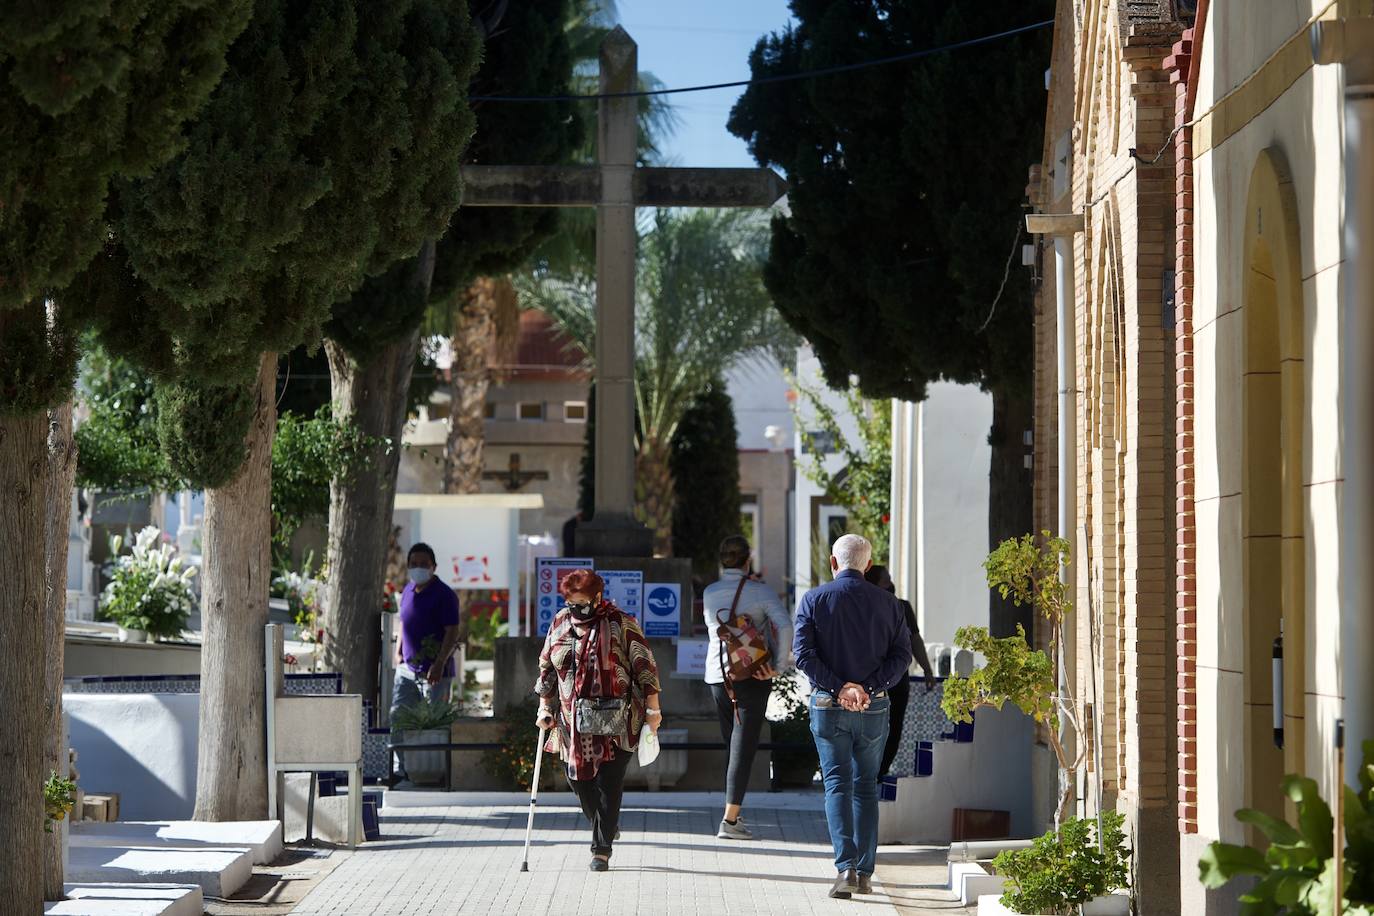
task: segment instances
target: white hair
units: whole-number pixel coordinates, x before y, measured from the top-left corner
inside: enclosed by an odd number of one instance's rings
[[[840,537],[834,544],[832,548],[832,554],[840,569],[853,569],[862,573],[866,571],[872,556],[872,545],[868,540],[858,534],[847,534]]]

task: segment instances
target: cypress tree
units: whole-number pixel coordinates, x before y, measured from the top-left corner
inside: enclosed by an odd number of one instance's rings
[[[399,445],[406,416],[406,394],[422,321],[429,305],[449,300],[478,275],[505,272],[518,264],[558,225],[556,211],[518,208],[460,210],[427,238],[419,255],[366,282],[352,297],[336,305],[326,331],[335,416],[392,445],[377,449],[366,466],[346,484],[331,487],[327,596],[332,629],[326,649],[331,667],[344,673],[345,689],[375,697],[380,644],[378,622],[399,459]],[[484,19],[493,6],[483,0],[469,0],[480,31],[486,35],[484,58],[469,88],[470,95],[563,93],[571,78],[572,60],[562,28],[569,0],[540,0],[510,5],[498,20]],[[527,106],[489,104],[478,111],[479,127],[462,161],[486,163],[557,163],[565,160],[581,139],[582,125],[571,102]]]
[[[830,386],[845,387],[853,374],[866,396],[921,400],[935,378],[980,385],[993,396],[989,545],[1030,529],[1030,478],[1022,466],[1022,431],[1031,428],[1032,315],[1028,275],[1009,263],[1020,237],[1027,164],[1040,155],[1044,108],[1043,72],[1049,58],[1049,30],[1039,30],[971,48],[797,82],[753,84],[730,114],[729,130],[747,140],[757,162],[779,166],[788,174],[790,214],[775,218],[765,282],[780,312],[812,344]],[[930,0],[798,0],[792,5],[798,25],[760,39],[749,59],[755,79],[867,61],[983,36],[1054,16],[1050,0],[985,0],[953,3]],[[1028,612],[994,600],[992,630],[1010,636],[1018,619],[1029,628]]]
[[[231,0],[211,5],[195,0],[129,0],[116,4],[77,0],[60,4],[7,4],[0,8],[0,211],[0,493],[0,639],[19,650],[0,669],[0,701],[8,711],[0,728],[0,832],[11,844],[0,873],[9,908],[37,913],[43,899],[62,898],[61,834],[45,835],[39,787],[50,771],[66,772],[61,705],[68,505],[76,466],[69,404],[75,370],[77,324],[63,289],[97,252],[103,241],[107,191],[113,176],[145,173],[179,151],[182,123],[200,108],[223,71],[225,50],[247,21],[250,0]]]
[[[105,344],[135,359],[158,377],[164,440],[176,472],[207,488],[202,616],[204,623],[196,819],[216,820],[260,817],[266,803],[261,663],[270,571],[270,456],[274,426],[277,355],[319,335],[334,303],[441,232],[459,199],[459,159],[474,126],[465,91],[479,51],[466,7],[433,0],[397,0],[384,4],[330,0],[309,4],[258,0],[251,23],[228,53],[228,69],[201,116],[187,130],[187,151],[149,177],[120,183],[114,234],[119,241],[89,274],[87,292],[99,304]]]
[[[736,423],[732,400],[723,381],[717,378],[709,387],[697,395],[683,417],[673,438],[670,461],[674,484],[673,555],[692,559],[694,576],[704,585],[715,580],[719,563],[718,552],[721,540],[740,531],[741,510],[739,460]]]

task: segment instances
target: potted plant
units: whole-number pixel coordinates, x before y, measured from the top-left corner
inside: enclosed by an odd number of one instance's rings
[[[190,583],[196,572],[195,567],[184,566],[174,546],[164,542],[160,530],[154,526],[148,526],[138,533],[131,554],[118,556],[123,540],[117,536],[111,539],[111,548],[116,557],[112,579],[101,594],[100,616],[119,625],[121,641],[142,642],[152,638],[172,638],[179,637],[196,602]]]
[[[456,707],[442,700],[422,700],[416,703],[401,707],[392,718],[392,732],[398,744],[441,744],[450,742],[450,728],[459,716]],[[443,780],[447,770],[445,763],[449,750],[406,751],[403,756],[406,773],[413,784],[437,783]]]
[[[76,796],[76,784],[74,780],[61,777],[54,770],[44,783],[43,790],[45,809],[44,831],[52,833],[54,823],[64,820],[74,807]]]
[[[992,861],[994,872],[1006,879],[1006,888],[1000,899],[1001,906],[1016,914],[1044,914],[1126,916],[1130,913],[1130,897],[1111,893],[1127,886],[1131,851],[1126,845],[1120,812],[1109,811],[1101,815],[1101,836],[1097,836],[1097,822],[1091,819],[1068,818],[1057,830],[1052,830],[1036,840],[1030,848],[1003,851]]]
[[[795,750],[772,750],[772,783],[774,789],[811,787],[819,764],[819,758],[811,731],[808,705],[801,695],[799,676],[795,670],[774,679],[774,689],[783,705],[784,713],[781,718],[769,721],[772,743],[805,746]]]
[[[1000,709],[1009,701],[1043,727],[1059,768],[1059,800],[1055,814],[1056,826],[1069,815],[1073,796],[1073,774],[1088,762],[1091,742],[1083,741],[1076,755],[1070,759],[1059,733],[1061,720],[1077,733],[1083,718],[1061,663],[1056,667],[1057,653],[1063,644],[1065,619],[1071,610],[1070,589],[1059,573],[1069,564],[1069,544],[1043,530],[1039,539],[1032,535],[1004,540],[984,561],[988,585],[1017,606],[1028,605],[1049,623],[1049,651],[1031,650],[1024,629],[1018,625],[1015,637],[994,638],[986,627],[961,627],[956,631],[955,644],[984,658],[984,663],[967,678],[952,676],[945,682],[942,709],[954,723],[972,723],[972,712],[982,706]]]
[[[1270,840],[1264,850],[1214,841],[1199,862],[1200,880],[1208,889],[1218,889],[1237,877],[1254,882],[1239,898],[1242,913],[1317,916],[1336,912],[1335,819],[1312,779],[1290,774],[1283,779],[1284,794],[1294,803],[1298,817],[1296,826],[1255,809],[1240,809],[1235,818],[1260,830]],[[1341,911],[1349,916],[1374,915],[1374,741],[1364,741],[1359,790],[1344,787]]]
[[[956,633],[955,644],[982,657],[984,663],[968,677],[951,676],[945,683],[942,708],[951,721],[968,723],[977,707],[997,708],[1011,702],[1042,727],[1058,764],[1060,797],[1055,812],[1055,828],[1036,840],[1032,849],[999,855],[992,867],[1014,885],[1000,903],[1015,913],[1098,913],[1129,912],[1130,898],[1109,893],[1125,887],[1131,850],[1123,846],[1122,817],[1115,811],[1103,811],[1097,821],[1083,821],[1070,817],[1075,772],[1090,761],[1091,742],[1085,740],[1071,758],[1060,735],[1061,722],[1077,733],[1084,718],[1058,653],[1063,645],[1065,620],[1071,610],[1070,589],[1061,573],[1069,565],[1069,544],[1044,530],[1039,537],[1028,535],[1003,541],[984,561],[988,585],[1017,606],[1028,605],[1048,623],[1049,652],[1031,649],[1022,626],[1014,637],[994,638],[986,627],[961,627]],[[1091,826],[1101,822],[1101,836]]]

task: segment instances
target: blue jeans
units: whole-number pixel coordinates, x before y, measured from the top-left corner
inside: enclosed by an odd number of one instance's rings
[[[390,713],[393,718],[400,707],[412,705],[422,700],[449,700],[453,680],[452,676],[443,678],[435,685],[431,687],[424,675],[415,675],[406,668],[397,667],[394,677]]]
[[[810,724],[818,752],[825,793],[825,811],[837,870],[842,872],[852,868],[864,875],[872,875],[875,869],[879,809],[877,781],[888,730],[890,700],[886,697],[873,700],[867,710],[858,713],[845,710],[829,694],[815,690],[810,701]]]

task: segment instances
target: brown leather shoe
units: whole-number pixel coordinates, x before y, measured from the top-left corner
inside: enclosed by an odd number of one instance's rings
[[[855,869],[850,868],[845,873],[846,884],[852,889],[856,887],[858,883],[858,874]]]
[[[859,874],[857,880],[857,893],[867,895],[873,893],[872,882],[871,875]]]
[[[848,877],[846,873],[840,873],[828,893],[829,898],[846,900],[852,898],[852,887],[848,882]]]

